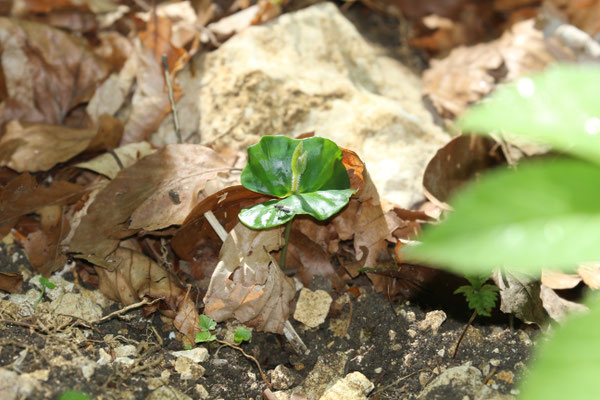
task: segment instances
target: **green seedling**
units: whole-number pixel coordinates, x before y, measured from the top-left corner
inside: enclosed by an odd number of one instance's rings
[[[199,326],[201,331],[197,333],[195,339],[196,343],[203,343],[208,342],[217,341],[221,343],[228,344],[221,341],[212,333],[216,328],[217,323],[211,318],[203,314],[199,317]],[[249,341],[251,337],[251,331],[246,328],[239,326],[234,334],[234,340],[236,344],[240,344],[245,341]]]
[[[292,219],[299,214],[307,214],[319,220],[324,220],[339,212],[348,202],[355,190],[350,189],[350,182],[345,168],[342,162],[342,153],[338,146],[330,140],[318,136],[305,139],[293,139],[283,136],[264,136],[257,144],[248,148],[248,162],[241,175],[241,184],[251,191],[272,196],[277,198],[242,210],[239,214],[240,222],[253,229],[266,229],[286,224],[284,236],[285,242],[282,252],[280,266],[285,269],[286,257]]]
[[[41,293],[39,297],[34,305],[34,309],[36,309],[38,305],[44,296],[46,291],[46,288],[50,289],[54,289],[56,287],[54,283],[50,282],[48,279],[43,276],[41,276],[39,280],[39,281],[41,285]]]
[[[58,400],[91,400],[91,398],[86,394],[82,392],[73,390],[70,390],[66,391],[62,394],[61,395]]]
[[[517,169],[502,169],[491,172],[459,192],[450,202],[454,210],[443,223],[424,230],[420,245],[407,249],[404,258],[443,266],[466,275],[475,274],[487,276],[493,268],[501,267],[507,270],[540,275],[542,268],[575,269],[580,262],[600,259],[600,153],[600,108],[598,102],[600,90],[600,69],[593,65],[563,65],[551,67],[539,75],[524,78],[498,89],[488,100],[479,104],[457,122],[465,132],[509,134],[548,146],[569,156],[522,162]],[[529,372],[521,384],[520,400],[542,400],[572,398],[583,400],[600,399],[600,387],[597,382],[600,375],[600,302],[596,299],[587,303],[591,311],[587,315],[570,318],[558,329],[552,338],[537,349]]]
[[[468,276],[467,278],[470,284],[461,286],[453,292],[454,294],[458,294],[462,293],[466,298],[469,308],[474,311],[462,332],[455,347],[453,358],[455,358],[460,344],[468,328],[472,323],[477,315],[487,316],[491,316],[491,311],[495,306],[498,296],[498,291],[500,290],[497,286],[485,283],[488,279],[480,276]]]

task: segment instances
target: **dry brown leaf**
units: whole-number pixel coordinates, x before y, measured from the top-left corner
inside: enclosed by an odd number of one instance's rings
[[[471,179],[478,177],[480,173],[489,168],[506,163],[500,148],[493,139],[474,135],[467,135],[454,138],[437,152],[429,162],[425,170],[423,178],[423,184],[425,195],[429,200],[445,209],[450,209],[446,203],[448,199],[455,190]]]
[[[586,311],[588,308],[584,305],[566,300],[557,295],[555,291],[543,285],[541,285],[540,297],[543,303],[543,307],[551,318],[558,322],[564,321],[566,317],[574,313]]]
[[[217,321],[222,321],[233,318],[258,330],[282,334],[285,323],[289,315],[289,303],[295,295],[295,286],[292,280],[285,275],[269,252],[280,249],[283,244],[283,227],[266,230],[251,230],[239,222],[226,238],[220,253],[220,260],[214,272],[205,299],[205,314]]]
[[[115,267],[111,269],[96,267],[99,278],[99,288],[105,296],[112,300],[128,305],[140,301],[143,297],[158,298],[162,299],[168,307],[160,312],[174,319],[175,327],[193,341],[195,334],[198,330],[198,323],[199,317],[192,297],[187,290],[183,289],[174,276],[154,261],[141,253],[126,248],[118,247],[114,254],[114,258],[117,262]]]
[[[542,327],[546,322],[546,315],[540,294],[540,283],[535,279],[523,274],[509,273],[503,274],[499,271],[493,275],[494,282],[500,289],[499,293],[501,302],[500,306],[500,310],[505,313],[511,313],[521,320],[527,323],[534,323]]]
[[[593,37],[600,32],[600,1],[596,0],[548,0],[548,2],[552,4],[560,10],[568,18],[569,22],[589,34]]]
[[[204,198],[203,189],[207,182],[216,178],[219,173],[226,173],[229,169],[213,150],[199,145],[185,144],[181,145],[170,145],[140,160],[132,166],[121,171],[96,197],[75,232],[69,245],[72,252],[80,253],[95,263],[107,256],[115,250],[121,238],[129,236],[142,229],[153,230],[181,224],[197,202]]]
[[[584,283],[592,289],[596,290],[600,288],[600,263],[594,262],[588,262],[580,265],[577,271],[579,275],[582,279]]]
[[[29,174],[22,174],[0,189],[0,237],[4,237],[12,227],[16,221],[18,217],[34,212],[43,207],[53,205],[63,205],[73,203],[85,193],[86,189],[79,185],[64,181],[54,181],[47,187],[37,184],[36,180]]]
[[[35,213],[40,216],[40,229],[27,235],[26,239],[22,244],[27,255],[31,267],[37,272],[47,277],[53,272],[63,267],[66,261],[66,257],[60,249],[59,244],[69,232],[69,224],[63,214],[63,207],[56,205],[43,207]]]
[[[575,287],[582,281],[581,277],[576,274],[567,274],[559,272],[547,270],[542,270],[541,279],[541,283],[547,287],[551,289],[570,289]]]
[[[46,25],[15,19],[0,18],[0,48],[2,48],[2,71],[6,88],[6,98],[0,98],[0,126],[12,119],[18,119],[29,122],[43,122],[49,124],[61,124],[74,107],[90,99],[99,83],[109,74],[109,65],[91,52],[82,39]]]
[[[64,162],[87,150],[95,151],[114,147],[120,140],[123,128],[121,122],[104,114],[100,119],[97,129],[78,129],[55,125],[20,123],[16,121],[12,121],[7,124],[5,133],[0,139],[0,152],[3,156],[0,162],[0,166],[7,166],[19,172],[30,172],[47,171],[59,163]]]
[[[0,290],[5,291],[11,293],[22,293],[23,276],[19,273],[4,272],[0,272]]]
[[[534,20],[527,20],[517,23],[504,33],[500,39],[488,43],[467,47],[460,47],[453,50],[446,58],[439,60],[433,60],[429,69],[424,72],[423,79],[424,90],[431,98],[438,111],[445,116],[454,116],[459,115],[466,109],[468,105],[479,100],[492,91],[499,81],[510,81],[522,75],[543,69],[547,65],[555,60],[548,50],[542,33],[534,28]]]
[[[87,169],[103,175],[111,179],[115,178],[121,170],[116,158],[111,153],[105,153],[90,160],[76,164],[75,167]],[[151,145],[147,142],[137,142],[114,149],[114,152],[117,156],[123,168],[127,168],[131,166],[142,158],[155,152]]]

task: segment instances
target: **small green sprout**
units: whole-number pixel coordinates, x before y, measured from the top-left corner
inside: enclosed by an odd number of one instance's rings
[[[462,293],[465,297],[471,310],[475,310],[476,313],[483,316],[491,316],[491,311],[494,307],[496,303],[499,289],[496,285],[484,284],[487,279],[477,276],[467,277],[471,285],[465,285],[460,287],[454,291],[454,294]]]
[[[234,335],[234,339],[235,343],[239,345],[240,344],[245,341],[249,341],[251,337],[251,331],[243,327],[238,327]]]
[[[34,310],[38,305],[44,296],[46,291],[46,288],[50,289],[54,289],[56,287],[54,283],[50,282],[48,279],[43,276],[41,276],[39,280],[40,283],[42,288],[41,289],[41,293],[39,297],[34,305]]]
[[[68,390],[61,394],[61,395],[58,400],[91,400],[91,398],[86,394],[82,392],[74,390]]]
[[[203,314],[199,317],[199,326],[202,331],[197,333],[195,339],[196,343],[212,342],[212,341],[216,340],[216,336],[210,332],[216,329],[216,322],[211,318]]]

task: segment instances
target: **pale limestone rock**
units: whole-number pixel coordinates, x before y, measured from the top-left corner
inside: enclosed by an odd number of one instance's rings
[[[407,206],[422,198],[422,175],[427,161],[450,138],[437,127],[423,105],[419,78],[396,60],[386,56],[362,38],[352,23],[332,3],[321,3],[280,17],[267,24],[253,26],[236,35],[215,51],[198,57],[177,75],[177,84],[184,88],[184,94],[177,104],[180,120],[182,136],[192,142],[212,145],[216,149],[236,150],[245,155],[245,149],[267,134],[284,134],[292,137],[308,131],[333,140],[341,146],[355,151],[366,164],[382,198]],[[158,146],[176,141],[172,118],[169,114],[151,139]],[[239,161],[240,167],[246,162],[242,157]]]
[[[194,379],[198,379],[203,376],[205,372],[205,368],[186,357],[181,356],[177,359],[174,366],[176,372],[178,372],[183,380]]]
[[[166,386],[162,386],[155,390],[146,397],[146,400],[192,400],[192,398],[186,395],[180,391],[172,387],[164,385]]]
[[[349,400],[366,400],[368,394],[374,389],[374,384],[367,379],[361,372],[351,372],[344,378],[336,382],[332,387],[327,390],[320,400],[336,400],[340,399]]]
[[[447,317],[444,311],[438,310],[432,311],[427,313],[424,320],[420,321],[417,326],[419,330],[424,331],[430,331],[436,334],[439,328],[446,319]]]
[[[294,314],[294,319],[306,325],[311,328],[317,327],[324,322],[329,310],[332,300],[331,296],[326,292],[322,290],[311,291],[311,289],[303,288],[300,293]]]
[[[54,313],[72,316],[79,318],[86,321],[91,321],[100,318],[102,315],[102,309],[88,297],[78,293],[65,293],[51,301],[50,308]]]
[[[172,355],[178,358],[183,356],[188,358],[194,362],[197,363],[205,362],[209,357],[208,350],[203,347],[196,347],[196,348],[189,350],[180,351],[172,352]]]

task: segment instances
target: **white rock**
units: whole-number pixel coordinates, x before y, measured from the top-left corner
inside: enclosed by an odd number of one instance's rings
[[[333,3],[321,3],[296,12],[285,14],[268,24],[253,26],[236,35],[215,51],[200,57],[177,75],[177,83],[186,89],[178,104],[179,114],[187,117],[180,120],[182,136],[213,147],[244,151],[266,134],[283,134],[291,136],[314,130],[316,134],[333,140],[341,146],[355,151],[368,166],[369,172],[383,198],[407,206],[422,198],[422,174],[427,162],[449,138],[432,121],[422,102],[420,79],[399,62],[383,55],[379,50],[368,44]],[[151,140],[156,146],[176,142],[172,117],[167,116]]]
[[[331,296],[326,292],[322,290],[311,291],[311,289],[303,288],[300,293],[294,314],[294,319],[312,328],[317,327],[324,322],[329,311],[332,300]]]
[[[430,330],[435,334],[439,328],[446,319],[447,318],[446,313],[440,310],[435,310],[437,311],[432,311],[427,313],[424,320],[419,322],[417,326],[419,330],[424,331]]]
[[[203,376],[205,372],[205,368],[186,357],[181,357],[176,360],[174,367],[176,372],[180,374],[182,380],[194,379],[194,380],[198,379]]]
[[[51,310],[55,313],[73,316],[87,321],[91,321],[101,317],[102,315],[102,309],[93,301],[88,297],[79,293],[64,293],[52,301],[50,305]]]
[[[122,345],[117,347],[113,350],[115,358],[133,356],[137,354],[136,346],[132,345]]]
[[[190,359],[196,363],[200,363],[206,361],[209,357],[208,350],[203,347],[196,347],[196,348],[189,350],[171,352],[173,353],[171,354],[178,358],[182,356]]]
[[[209,393],[203,385],[199,384],[197,384],[195,388],[198,398],[199,399],[204,400],[209,398]]]
[[[362,400],[367,399],[367,395],[373,390],[374,384],[367,379],[361,372],[351,372],[344,378],[338,381],[321,396],[319,400],[337,400],[341,399],[348,400]]]

